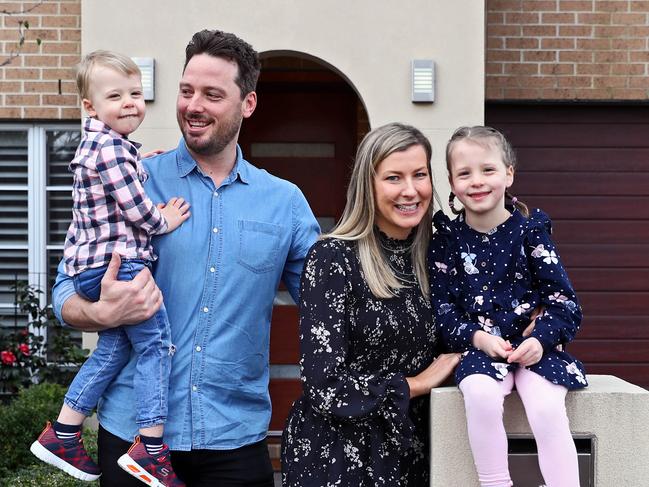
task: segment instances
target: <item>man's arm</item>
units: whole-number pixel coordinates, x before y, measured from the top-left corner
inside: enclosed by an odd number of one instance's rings
[[[98,331],[126,324],[134,324],[142,322],[150,317],[158,310],[162,303],[162,295],[148,269],[144,268],[132,281],[117,281],[117,275],[121,261],[119,254],[113,253],[111,261],[101,283],[101,293],[100,300],[96,302],[87,301],[76,294],[71,278],[63,273],[60,265],[52,297],[54,311],[57,317],[62,323],[83,331]]]

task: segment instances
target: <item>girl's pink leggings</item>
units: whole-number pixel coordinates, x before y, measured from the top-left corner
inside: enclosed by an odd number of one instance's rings
[[[498,381],[486,375],[480,374],[471,375],[462,380],[459,387],[463,394],[465,403],[469,439],[481,487],[508,487],[512,485],[508,469],[507,438],[503,423],[503,409],[504,397],[510,393],[515,385],[524,406],[528,420],[537,444],[540,468],[547,487],[579,487],[579,481],[576,449],[570,431],[565,406],[566,388],[552,383],[535,373],[521,367],[506,376],[503,381]]]

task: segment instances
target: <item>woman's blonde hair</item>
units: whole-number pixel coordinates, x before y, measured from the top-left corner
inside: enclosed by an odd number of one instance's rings
[[[420,146],[424,149],[428,166],[430,166],[432,151],[430,143],[422,133],[414,127],[398,123],[391,123],[372,130],[363,139],[358,148],[347,193],[346,205],[340,220],[332,231],[324,236],[357,242],[359,258],[365,279],[372,293],[379,298],[390,298],[395,296],[395,291],[405,287],[395,275],[381,249],[378,233],[375,227],[376,211],[374,181],[377,166],[394,152],[404,151],[414,146]],[[413,268],[423,295],[428,298],[429,286],[426,258],[431,235],[432,219],[432,204],[417,227],[411,249]]]

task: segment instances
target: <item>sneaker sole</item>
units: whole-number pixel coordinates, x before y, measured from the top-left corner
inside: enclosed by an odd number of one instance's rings
[[[154,477],[148,472],[140,467],[140,465],[131,458],[128,453],[124,453],[117,461],[118,465],[125,471],[142,482],[153,487],[165,487],[164,484]]]
[[[36,440],[30,447],[30,451],[38,458],[42,461],[51,465],[61,470],[79,480],[86,481],[93,481],[98,479],[102,474],[90,474],[79,469],[57,456],[47,449]]]

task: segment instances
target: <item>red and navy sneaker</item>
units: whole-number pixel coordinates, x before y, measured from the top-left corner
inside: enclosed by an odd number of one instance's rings
[[[138,436],[128,451],[118,459],[119,466],[127,472],[149,486],[158,487],[185,487],[185,483],[178,479],[172,467],[170,460],[170,452],[166,444],[161,452],[155,455],[149,454]]]
[[[89,456],[83,445],[83,440],[80,432],[68,440],[60,440],[53,429],[50,422],[47,422],[46,427],[35,442],[31,445],[30,450],[36,457],[45,462],[56,467],[74,477],[80,480],[87,481],[92,481],[98,479],[101,474],[99,467]]]

